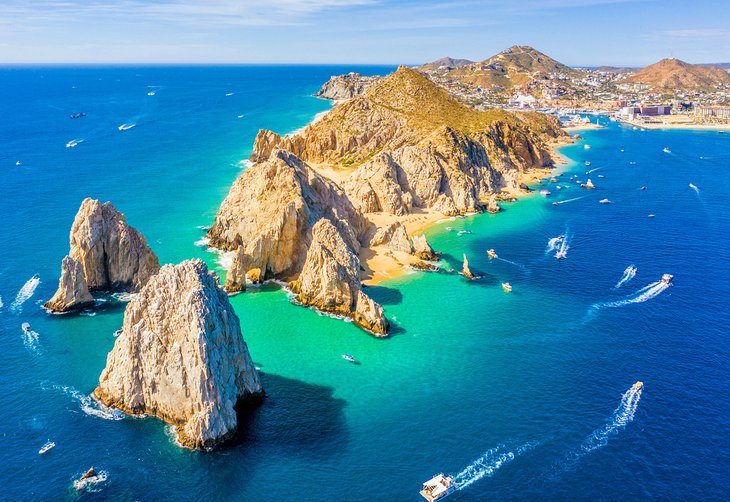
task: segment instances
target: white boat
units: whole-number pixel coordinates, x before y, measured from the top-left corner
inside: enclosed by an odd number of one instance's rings
[[[605,178],[605,176],[601,174],[600,175],[599,173],[598,178]]]
[[[695,190],[698,190],[698,187],[692,183],[689,183],[689,187]]]
[[[664,284],[670,285],[672,281],[673,277],[673,275],[666,273],[662,275],[661,282],[666,283]]]
[[[155,91],[150,91],[146,94],[149,96],[153,96],[155,95]]]
[[[664,153],[671,153],[670,149],[666,147],[663,150]]]
[[[498,256],[494,249],[489,249],[487,252],[488,257],[491,259],[493,259],[498,258]]]
[[[23,331],[27,333],[31,331],[31,328],[29,323],[25,322],[23,324],[22,322],[22,327]]]
[[[653,218],[656,216],[653,214],[649,214],[648,216],[649,218]]]
[[[554,256],[558,260],[567,258],[567,256],[566,252],[562,251],[557,251]]]
[[[48,442],[44,444],[40,450],[38,452],[39,456],[45,453],[54,447],[55,447],[55,442],[48,441]]]
[[[22,162],[20,161],[16,161],[15,165],[18,166],[22,166]]]
[[[584,146],[584,150],[585,149],[587,150],[591,148],[589,144],[585,144]]]
[[[604,204],[609,204],[612,202],[608,199],[606,198],[599,200],[599,203]]]
[[[505,282],[501,284],[504,291],[505,292],[512,292],[512,287],[509,282]]]
[[[121,131],[125,131],[135,127],[137,125],[135,124],[129,124],[125,123],[118,126],[118,130]]]
[[[72,148],[77,146],[80,142],[81,141],[76,140],[72,140],[68,142],[67,141],[66,147],[68,148]]]
[[[349,354],[342,354],[342,358],[350,362],[355,362],[355,357]]]
[[[228,92],[230,93],[226,93],[225,96],[228,97],[232,96],[235,93],[231,92]]]
[[[551,192],[549,190],[543,189],[539,191],[540,195],[545,196],[545,197],[551,194]]]
[[[588,179],[585,184],[581,184],[581,187],[588,189],[592,189],[596,187],[595,186],[592,182],[591,179]]]
[[[439,473],[431,479],[424,483],[420,495],[429,502],[433,502],[444,499],[455,492],[456,490],[454,483],[453,477],[444,475],[443,473]]]
[[[465,234],[471,234],[474,232],[464,229],[466,230],[461,230],[457,232],[458,237],[459,236]]]

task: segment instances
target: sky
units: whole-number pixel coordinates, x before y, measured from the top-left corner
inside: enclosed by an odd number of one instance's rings
[[[0,64],[47,63],[142,63],[389,64],[421,64],[445,56],[482,60],[512,45],[530,45],[563,63],[575,66],[643,66],[671,56],[693,63],[730,62],[730,6],[726,0],[488,0],[135,0],[0,0]]]

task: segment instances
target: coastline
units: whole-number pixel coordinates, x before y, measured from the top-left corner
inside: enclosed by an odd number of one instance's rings
[[[649,130],[696,130],[719,131],[730,131],[730,123],[726,124],[699,124],[687,121],[681,122],[678,120],[667,122],[646,123],[641,121],[621,119],[621,123],[629,126],[641,128]],[[680,117],[671,115],[667,117]]]

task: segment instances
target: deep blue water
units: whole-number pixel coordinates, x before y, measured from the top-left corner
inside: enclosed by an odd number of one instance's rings
[[[420,483],[441,470],[458,476],[462,489],[449,500],[516,499],[722,499],[730,488],[728,294],[730,233],[730,135],[709,131],[636,131],[613,123],[606,129],[581,133],[586,139],[561,151],[573,161],[559,169],[565,172],[546,199],[535,194],[505,208],[504,213],[447,221],[426,232],[448,267],[456,267],[463,251],[484,278],[472,284],[455,275],[415,273],[370,288],[370,294],[383,304],[395,327],[392,337],[378,341],[349,324],[291,305],[283,292],[272,284],[232,298],[253,358],[262,369],[267,398],[246,424],[238,445],[211,452],[188,452],[174,447],[163,425],[154,419],[110,420],[88,401],[122,318],[124,305],[111,302],[94,316],[49,316],[38,305],[53,295],[73,216],[84,196],[111,200],[146,237],[163,263],[201,256],[214,266],[216,257],[195,245],[238,173],[259,127],[286,133],[300,127],[331,105],[310,96],[330,75],[352,70],[382,74],[390,68],[365,67],[2,68],[0,103],[0,215],[5,237],[0,252],[0,440],[4,498],[303,500],[417,500]],[[91,492],[76,493],[71,482],[92,465],[109,476]],[[569,236],[567,259],[558,261],[545,251],[550,238]],[[13,305],[17,294],[35,273],[41,282],[25,302]],[[636,293],[665,273],[674,274],[674,286]],[[587,192],[568,178],[589,171],[597,190]],[[640,379],[646,387],[625,407],[622,396]],[[625,269],[633,263],[637,275],[619,289],[614,288]],[[19,325],[28,321],[39,340],[25,339]],[[42,458],[36,452],[48,438],[58,445]],[[339,356],[353,352],[362,364],[348,365]],[[489,261],[484,251],[494,247],[501,259]],[[513,284],[512,294],[502,293],[501,281]],[[85,140],[72,149],[64,145],[73,139]],[[88,116],[71,120],[67,115],[79,112]],[[137,125],[120,133],[123,122]]]

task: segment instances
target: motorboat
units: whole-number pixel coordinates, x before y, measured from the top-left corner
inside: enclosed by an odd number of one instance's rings
[[[584,161],[585,166],[590,166],[591,164],[591,162],[589,161]]]
[[[695,190],[698,190],[698,187],[692,183],[689,183],[689,187]]]
[[[450,227],[446,227],[445,229],[450,232],[452,231],[452,227],[448,226]]]
[[[639,188],[641,189],[639,190],[646,190],[647,188],[647,186],[643,186]]]
[[[31,327],[29,323],[25,322],[23,323],[22,324],[22,328],[25,333],[29,333],[31,331]]]
[[[665,283],[665,284],[669,285],[671,284],[673,279],[673,275],[666,273],[662,275],[661,282]]]
[[[608,198],[604,198],[599,201],[599,203],[604,204],[610,204],[611,202]]]
[[[135,127],[137,125],[135,124],[131,124],[125,123],[118,126],[118,128],[119,131],[125,131]]]
[[[559,260],[567,258],[567,255],[565,251],[557,251],[554,256],[555,256],[555,258]]]
[[[47,441],[38,452],[39,455],[42,455],[51,449],[55,447],[55,442],[49,441]]]
[[[664,153],[671,153],[670,149],[666,147],[663,150]]]
[[[80,113],[74,113],[68,116],[72,119],[76,119],[86,117],[86,113],[82,112],[78,112]]]
[[[588,150],[592,147],[588,144],[585,144],[584,147],[584,149]]]
[[[588,179],[585,184],[581,184],[581,187],[588,189],[592,189],[596,187],[595,186],[592,182],[591,179]]]
[[[342,358],[350,362],[355,362],[355,357],[349,354],[342,354]]]
[[[494,259],[498,258],[498,256],[494,249],[489,249],[487,252],[487,254],[490,259]]]
[[[552,183],[557,183],[558,179],[557,181],[557,178],[553,177],[549,180],[551,184]]]
[[[146,94],[149,96],[153,96],[155,95],[155,91],[150,91]]]
[[[649,218],[653,218],[656,216],[653,214],[649,214],[648,216]]]
[[[443,473],[439,473],[429,480],[423,483],[423,489],[418,493],[425,499],[430,502],[438,501],[443,499],[454,493],[456,491],[456,487],[454,483],[453,477],[444,475]]]
[[[543,189],[538,193],[543,196],[547,196],[551,194],[551,192],[549,190]]]
[[[643,386],[643,382],[639,381],[637,381],[632,387],[636,390],[641,389]]]
[[[502,287],[504,291],[505,292],[510,292],[512,291],[512,287],[509,282],[504,282],[503,284],[502,282]]]
[[[16,161],[15,165],[17,166],[21,166],[23,165],[21,161]]]
[[[465,229],[457,232],[458,237],[459,236],[465,234],[472,234],[474,233],[470,230]]]

